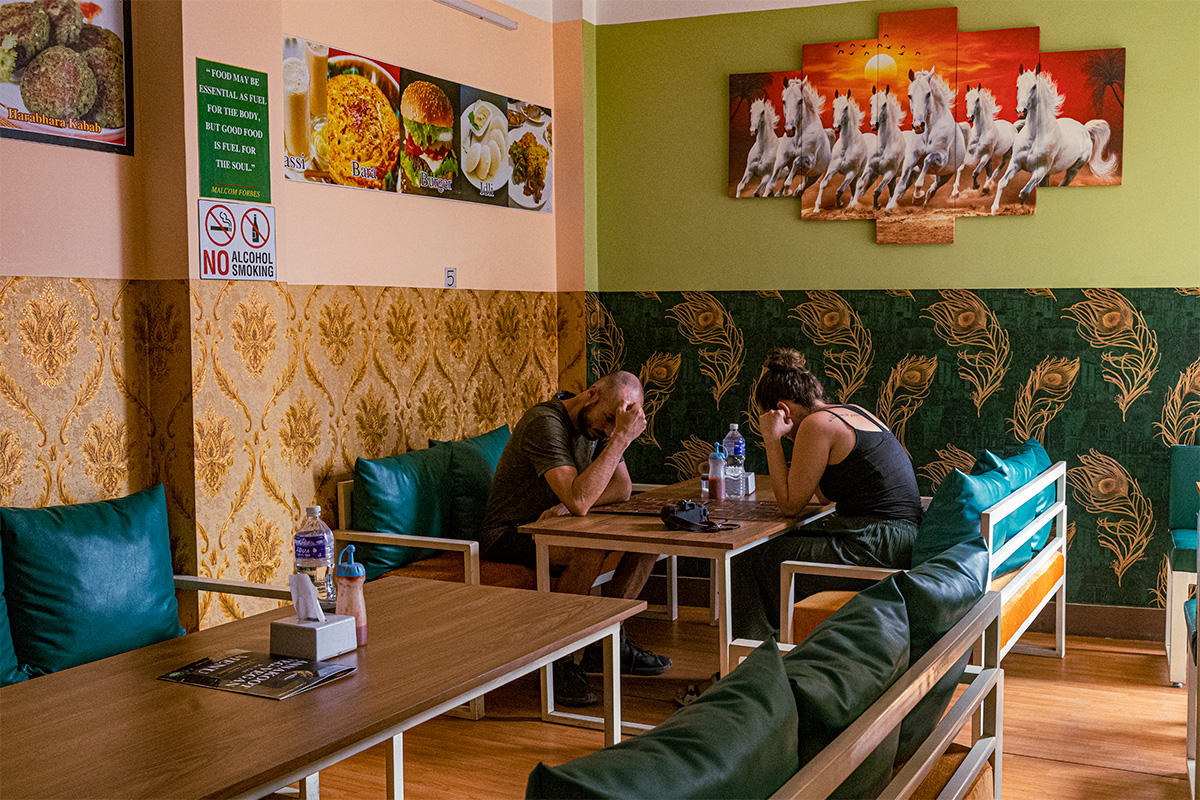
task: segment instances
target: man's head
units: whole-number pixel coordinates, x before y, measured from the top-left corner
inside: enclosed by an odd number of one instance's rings
[[[643,388],[638,377],[629,372],[622,371],[609,374],[599,379],[579,396],[584,402],[577,415],[576,424],[581,433],[589,439],[594,441],[611,436],[614,430],[617,412],[628,407],[641,405],[643,398]]]

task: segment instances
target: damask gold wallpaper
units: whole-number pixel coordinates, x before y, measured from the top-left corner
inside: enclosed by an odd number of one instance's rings
[[[195,505],[191,490],[192,451],[187,288],[183,281],[130,281],[5,277],[0,284],[0,448],[0,504],[30,507],[94,501],[122,496],[162,481],[166,484],[175,570],[186,573],[195,571],[197,541],[190,531]],[[185,622],[194,624],[196,616],[185,614]]]
[[[761,473],[767,469],[750,394],[767,351],[786,345],[802,351],[830,397],[866,406],[890,426],[913,458],[922,494],[929,494],[953,467],[968,470],[983,447],[1001,451],[1031,437],[1041,440],[1053,459],[1067,461],[1070,557],[1067,594],[1072,602],[1161,607],[1169,536],[1166,526],[1169,444],[1197,444],[1200,427],[1200,289],[1097,289],[684,292],[587,293],[586,302],[589,378],[620,368],[639,373],[646,386],[647,431],[625,454],[635,481],[668,482],[690,475],[733,421],[749,434],[748,467]]]
[[[0,283],[0,504],[38,506],[114,498],[162,481],[166,484],[176,571],[282,585],[292,569],[292,533],[307,504],[320,504],[327,523],[336,521],[335,482],[347,478],[358,455],[373,457],[425,447],[429,438],[459,439],[515,422],[527,407],[550,396],[559,386],[560,306],[578,309],[574,363],[566,366],[582,381],[582,292],[573,305],[552,293],[298,285],[208,281],[178,282],[15,278]],[[207,627],[276,603],[201,592],[198,607],[181,611],[186,624]]]

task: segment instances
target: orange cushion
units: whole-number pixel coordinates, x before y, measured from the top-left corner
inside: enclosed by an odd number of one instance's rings
[[[796,603],[793,610],[792,643],[798,643],[804,640],[814,629],[857,594],[853,591],[824,591],[809,596]]]
[[[1001,612],[1001,647],[1005,647],[1013,635],[1030,616],[1035,613],[1039,603],[1048,595],[1055,584],[1065,573],[1065,557],[1060,551],[1051,559],[1015,593],[1004,601]],[[993,581],[990,588],[994,591],[1002,591],[1020,572],[1003,576]]]
[[[431,558],[411,563],[403,567],[390,571],[384,574],[424,579],[460,582],[465,580],[463,554],[455,552],[446,552]],[[480,576],[482,585],[527,589],[536,589],[536,571],[525,566],[480,560]],[[620,559],[621,553],[610,553],[603,564],[602,573],[615,569]]]
[[[962,745],[953,742],[934,765],[922,783],[911,796],[911,800],[934,800],[946,786],[954,773],[964,761],[970,749]],[[964,800],[993,800],[994,794],[993,770],[991,764],[986,762],[964,796]]]

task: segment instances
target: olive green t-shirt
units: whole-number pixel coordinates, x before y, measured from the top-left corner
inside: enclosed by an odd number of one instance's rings
[[[534,406],[526,412],[515,427],[498,463],[479,537],[482,556],[491,561],[535,566],[535,547],[531,536],[517,532],[517,526],[535,521],[544,511],[561,502],[543,476],[550,470],[563,466],[572,466],[581,472],[592,463],[596,443],[575,430],[563,402],[556,398]]]

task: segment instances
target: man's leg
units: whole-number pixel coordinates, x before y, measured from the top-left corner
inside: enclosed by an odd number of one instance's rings
[[[614,572],[612,580],[603,587],[602,591],[605,596],[616,597],[627,599],[636,599],[640,594],[646,583],[657,560],[657,554],[624,553],[621,558]]]
[[[606,551],[563,547],[551,547],[549,554],[551,564],[566,566],[554,585],[554,591],[562,593],[589,594],[597,576],[599,575],[606,555]]]

